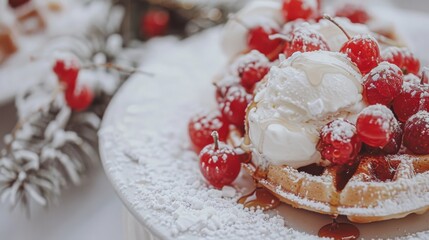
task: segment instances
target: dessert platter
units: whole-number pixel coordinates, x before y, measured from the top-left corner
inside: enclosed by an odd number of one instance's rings
[[[369,11],[360,6],[350,5],[324,10],[319,1],[302,0],[254,1],[231,17],[225,26],[208,30],[184,41],[168,38],[149,42],[147,55],[141,67],[154,76],[133,76],[118,93],[107,110],[100,136],[100,152],[106,172],[121,199],[149,236],[162,239],[279,239],[311,239],[325,236],[337,239],[376,238],[420,239],[429,237],[429,87],[424,65],[429,63],[411,50],[422,48],[406,36],[413,36],[412,20],[421,21],[420,16],[384,6],[374,7]]]

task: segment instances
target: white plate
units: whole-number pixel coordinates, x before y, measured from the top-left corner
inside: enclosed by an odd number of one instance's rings
[[[330,217],[291,207],[285,204],[265,215],[260,212],[253,213],[239,208],[235,202],[237,195],[233,198],[222,198],[222,191],[207,190],[198,174],[198,166],[195,160],[196,156],[186,149],[189,145],[187,138],[187,126],[188,118],[196,108],[207,108],[214,105],[214,91],[210,81],[224,67],[226,62],[219,47],[220,29],[212,29],[182,42],[169,38],[149,43],[146,61],[142,65],[144,70],[155,74],[153,78],[140,75],[133,76],[114,98],[106,114],[100,134],[100,151],[106,172],[118,194],[130,211],[151,233],[160,238],[175,238],[184,239],[203,238],[222,239],[243,238],[251,239],[259,237],[270,238],[277,234],[284,238],[315,238],[319,228],[330,221]],[[357,224],[363,238],[415,237],[429,239],[429,213],[422,215],[412,215],[402,219],[369,224]],[[235,185],[239,192],[246,193],[250,191],[251,180],[243,175]],[[229,208],[234,215],[228,225],[223,219],[213,220],[216,216],[225,217]],[[193,206],[195,198],[207,193],[209,198],[195,200],[199,206]],[[280,217],[284,219],[284,223],[279,222]],[[214,227],[209,225],[222,222]],[[239,232],[244,228],[245,232]]]

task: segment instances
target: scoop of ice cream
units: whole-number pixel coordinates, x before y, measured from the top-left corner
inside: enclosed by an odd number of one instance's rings
[[[248,111],[248,135],[250,139],[255,162],[260,166],[275,165],[287,165],[297,168],[313,163],[317,163],[321,158],[315,147],[319,138],[319,130],[327,123],[337,118],[345,118],[354,123],[356,116],[364,106],[362,102],[362,77],[353,63],[344,54],[324,51],[297,53],[290,58],[284,61],[277,67],[272,67],[264,84],[258,88],[254,101],[254,107]]]
[[[222,46],[228,57],[233,57],[247,49],[247,38],[249,29],[259,26],[270,28],[279,29],[284,22],[281,10],[281,1],[273,0],[263,0],[259,1],[254,1],[250,3],[244,8],[232,17],[225,26],[222,38]]]
[[[339,51],[343,44],[348,40],[344,33],[335,25],[331,22],[325,19],[321,19],[318,23],[311,25],[316,31],[320,32],[326,41],[331,51]],[[347,18],[340,18],[338,17],[334,20],[339,23],[351,37],[357,35],[361,35],[370,34],[371,32],[366,25],[360,24],[351,23]]]

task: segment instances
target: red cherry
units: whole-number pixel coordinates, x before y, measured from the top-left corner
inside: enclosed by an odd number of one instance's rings
[[[419,73],[420,69],[420,62],[409,49],[405,48],[392,47],[388,47],[382,51],[381,56],[382,59],[398,66],[403,72],[405,74],[411,73],[416,75]]]
[[[327,160],[334,164],[341,165],[351,165],[354,163],[362,145],[360,140],[356,133],[356,127],[352,124],[345,120],[341,119],[337,119],[324,126],[321,131],[320,138],[317,148],[320,152],[323,159]]]
[[[287,36],[290,40],[286,44],[284,49],[284,53],[286,57],[290,57],[293,53],[298,52],[308,52],[322,50],[328,51],[330,50],[327,44],[322,35],[315,31],[310,29],[306,24],[305,26],[297,27],[292,31],[292,33]]]
[[[320,6],[320,1],[312,0],[284,0],[283,2],[282,11],[284,18],[287,22],[292,21],[298,19],[310,20],[315,18],[321,14],[319,14]]]
[[[216,88],[216,99],[217,103],[221,104],[224,100],[227,93],[230,88],[234,86],[239,86],[240,82],[240,81],[239,77],[234,75],[226,74],[220,81],[216,81],[214,84]]]
[[[170,16],[168,11],[162,10],[156,9],[158,10],[150,10],[144,14],[141,20],[141,32],[145,34],[146,37],[152,37],[164,35],[167,31],[170,20]]]
[[[269,71],[269,69],[270,68],[261,66],[262,67],[249,67],[245,69],[242,69],[239,74],[240,74],[241,82],[240,80],[241,85],[245,88],[247,92],[251,93],[253,91],[254,87],[258,82],[262,80]]]
[[[56,74],[60,83],[65,85],[66,89],[72,91],[75,89],[78,75],[80,70],[78,64],[73,60],[66,61],[61,59],[57,59],[53,68],[54,73]]]
[[[344,5],[336,11],[335,15],[338,17],[343,17],[347,18],[353,23],[359,23],[364,24],[368,22],[370,20],[370,16],[364,7],[360,5],[351,3],[347,3]]]
[[[429,85],[425,85],[415,84],[407,82],[404,82],[401,94],[398,95],[394,100],[392,105],[394,113],[401,122],[405,123],[409,118],[420,110],[424,110],[429,111]]]
[[[76,89],[67,89],[65,93],[65,98],[68,105],[72,110],[77,111],[81,111],[85,110],[90,106],[93,101],[94,98],[93,93],[89,87],[87,86],[83,86],[83,87]]]
[[[395,65],[391,64],[387,62],[382,62],[375,68],[370,71],[363,79],[363,96],[365,101],[370,105],[377,104],[389,105],[400,93],[402,88],[403,82],[403,74],[401,70]]]
[[[429,153],[429,112],[425,111],[420,111],[411,117],[410,117],[406,123],[404,129],[404,134],[403,143],[406,148],[416,154],[424,155]]]
[[[237,177],[240,171],[241,167],[241,163],[235,152],[233,148],[226,144],[218,141],[217,132],[213,132],[214,144],[211,144],[204,147],[199,156],[200,160],[200,169],[202,174],[207,181],[216,188],[221,189],[223,186],[231,184]]]
[[[394,137],[393,134],[395,130],[399,123],[395,122],[396,120],[393,114],[390,109],[383,105],[379,104],[376,105],[372,105],[366,108],[359,114],[356,125],[357,133],[362,141],[366,144],[373,147],[378,147],[382,148],[386,146],[391,140]]]
[[[257,50],[266,56],[272,61],[276,59],[283,49],[284,45],[283,40],[279,39],[270,39],[270,36],[279,32],[273,28],[255,27],[256,28],[250,29],[247,41],[248,41],[248,46],[250,50]]]
[[[369,35],[357,35],[352,38],[339,23],[337,23],[334,19],[327,15],[324,15],[324,18],[330,21],[334,24],[345,34],[348,39],[348,41],[341,47],[340,52],[345,54],[349,57],[352,62],[354,62],[359,69],[362,74],[365,75],[378,65],[380,58],[380,51],[378,43],[374,38]]]
[[[344,44],[340,50],[340,52],[346,54],[351,60],[353,62],[357,65],[362,74],[366,74],[378,65],[380,58],[380,53],[379,46],[377,42],[374,38],[369,35],[362,36],[358,35],[352,38]]]
[[[247,92],[251,93],[253,90],[256,83],[263,79],[268,72],[271,65],[270,61],[262,54],[256,50],[252,50],[251,52],[241,56],[235,60],[232,66],[233,75],[237,75],[240,80],[240,84],[245,88]]]
[[[206,146],[213,142],[211,134],[213,131],[217,131],[219,135],[220,141],[226,141],[229,133],[229,125],[227,121],[219,111],[215,109],[215,111],[200,113],[191,119],[188,125],[188,130],[191,141],[196,151],[199,152]]]
[[[389,154],[397,154],[399,151],[401,147],[402,141],[403,131],[398,121],[395,119],[393,122],[392,131],[393,129],[389,142],[381,149],[383,153]]]
[[[224,100],[220,105],[222,113],[228,121],[236,126],[243,131],[244,128],[244,124],[246,112],[247,107],[252,100],[252,95],[247,93],[244,88],[238,87],[231,87],[228,92]]]

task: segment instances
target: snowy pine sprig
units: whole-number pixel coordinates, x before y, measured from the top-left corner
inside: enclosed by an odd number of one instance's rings
[[[6,148],[1,151],[0,158],[0,200],[14,207],[20,203],[29,208],[30,201],[45,206],[61,194],[61,190],[69,184],[78,185],[89,164],[99,158],[96,150],[96,134],[100,121],[100,117],[91,112],[73,113],[62,99],[56,98],[47,105],[42,107],[19,122],[13,132],[5,137]],[[80,137],[80,133],[69,128],[77,123],[82,126],[86,125],[82,129],[86,131],[85,136],[92,136],[93,140]]]

